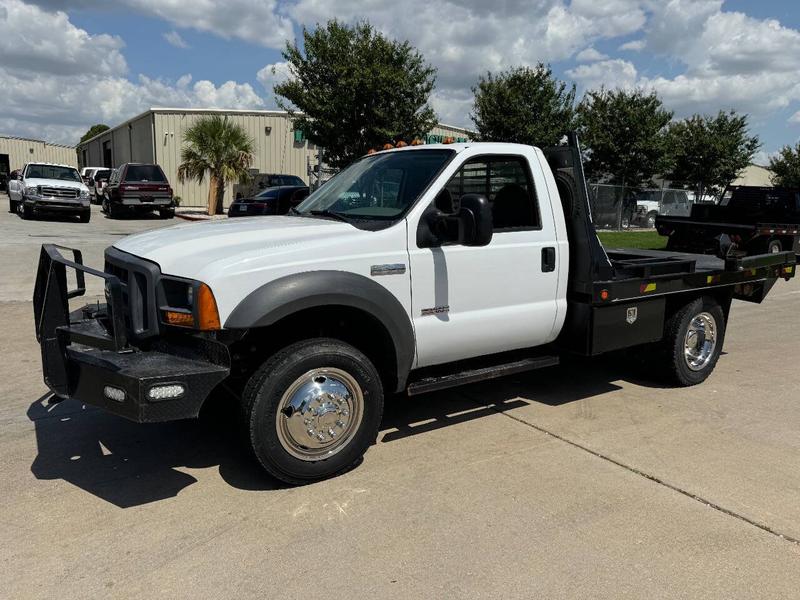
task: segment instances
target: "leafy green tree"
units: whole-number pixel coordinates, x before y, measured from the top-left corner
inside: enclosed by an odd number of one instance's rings
[[[641,90],[629,91],[600,89],[586,93],[577,110],[580,138],[587,150],[586,172],[590,177],[633,188],[649,183],[654,176],[663,172],[668,167],[666,128],[672,117],[673,113],[665,109],[661,100],[655,93],[648,94]]]
[[[222,212],[224,192],[227,182],[244,181],[249,178],[249,169],[254,159],[254,142],[243,127],[230,121],[225,117],[218,115],[199,118],[185,133],[185,144],[181,150],[181,163],[178,168],[178,178],[181,183],[192,179],[202,184],[208,172],[210,181],[208,203],[208,215],[218,214]]]
[[[794,148],[788,145],[783,147],[778,154],[770,159],[769,168],[773,171],[772,182],[774,185],[779,187],[800,188],[800,141]]]
[[[96,124],[90,127],[86,133],[80,138],[80,144],[91,138],[110,129],[111,128],[107,125],[100,123],[101,124]]]
[[[668,130],[668,139],[671,167],[665,174],[667,178],[696,191],[699,197],[707,193],[719,193],[737,177],[751,162],[760,145],[758,137],[748,135],[747,115],[739,115],[734,111],[727,112],[720,111],[717,116],[707,116],[695,115],[685,119],[671,123]]]
[[[535,68],[518,67],[494,75],[490,73],[480,79],[472,90],[475,97],[471,118],[477,129],[479,140],[510,142],[539,146],[555,146],[565,134],[573,128],[575,113],[575,87],[554,78],[550,67],[540,63]]]
[[[333,20],[311,31],[304,29],[302,48],[295,43],[288,43],[282,54],[290,66],[291,78],[274,86],[279,105],[289,111],[294,118],[295,128],[301,130],[310,141],[325,148],[327,162],[339,169],[369,150],[394,140],[409,140],[426,134],[436,123],[436,115],[427,102],[435,82],[435,71],[408,42],[398,42],[385,37],[365,21],[351,27]]]

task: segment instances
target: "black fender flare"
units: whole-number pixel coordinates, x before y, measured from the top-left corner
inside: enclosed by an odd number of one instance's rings
[[[398,391],[403,390],[413,363],[415,351],[415,340],[409,316],[397,298],[384,287],[363,275],[342,271],[325,270],[304,272],[282,277],[260,286],[240,301],[227,318],[224,325],[224,329],[248,329],[269,326],[292,314],[311,308],[337,305],[360,309],[374,317],[385,327],[391,338],[395,349]]]

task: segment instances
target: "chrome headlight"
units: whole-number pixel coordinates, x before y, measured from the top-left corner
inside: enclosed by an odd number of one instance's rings
[[[26,186],[25,189],[25,194],[27,195],[34,196],[38,195],[38,191],[37,186]]]
[[[85,190],[80,190],[80,198],[83,199],[88,199],[90,195],[89,192],[90,191],[83,189]]]

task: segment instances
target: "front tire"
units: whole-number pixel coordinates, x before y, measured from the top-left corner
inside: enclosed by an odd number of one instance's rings
[[[90,221],[91,215],[91,211],[85,211],[81,213],[80,213],[79,217],[81,223],[89,223]]]
[[[22,204],[22,210],[21,215],[24,220],[34,220],[35,216],[34,208],[26,204]]]
[[[242,413],[246,440],[264,469],[277,479],[290,484],[305,484],[330,477],[348,470],[358,463],[367,449],[376,439],[383,411],[383,391],[379,374],[369,359],[359,350],[344,342],[328,338],[316,338],[295,343],[277,352],[258,369],[246,385],[242,399]]]
[[[725,332],[725,316],[721,306],[711,297],[702,297],[688,303],[672,315],[667,322],[662,345],[665,371],[672,383],[685,387],[696,385],[705,381],[714,369],[722,350]]]

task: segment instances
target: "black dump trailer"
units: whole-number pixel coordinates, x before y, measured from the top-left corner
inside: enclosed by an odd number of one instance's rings
[[[719,203],[694,203],[689,217],[667,216],[657,216],[655,225],[659,235],[668,236],[667,250],[713,254],[717,252],[720,235],[726,235],[735,245],[735,252],[742,256],[766,253],[793,252],[800,255],[800,190],[794,189],[747,186],[729,186]]]

